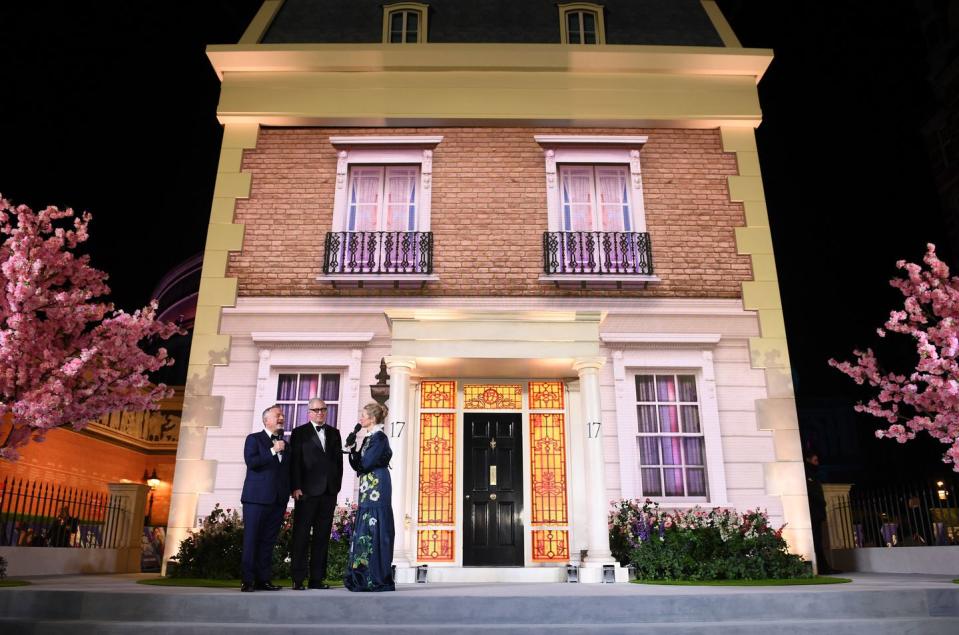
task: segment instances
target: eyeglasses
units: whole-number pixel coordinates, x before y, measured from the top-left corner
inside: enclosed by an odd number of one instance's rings
[[[323,407],[321,408],[310,408],[309,411],[312,412],[325,412],[329,409],[327,407]]]

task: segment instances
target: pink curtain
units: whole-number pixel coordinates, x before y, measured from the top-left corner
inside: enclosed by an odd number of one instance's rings
[[[386,169],[386,210],[385,231],[413,231],[415,227],[416,203],[416,184],[418,173],[415,167],[391,167]]]
[[[628,216],[628,201],[626,191],[626,171],[624,167],[618,166],[614,167],[604,167],[596,169],[600,210],[601,231],[613,231],[617,232],[630,231]]]
[[[382,168],[363,168],[359,167],[353,169],[351,175],[349,222],[348,227],[350,231],[374,231],[378,229],[378,211],[382,177],[383,173]]]
[[[593,231],[592,186],[592,167],[563,167],[561,171],[562,177],[563,217],[564,231]]]

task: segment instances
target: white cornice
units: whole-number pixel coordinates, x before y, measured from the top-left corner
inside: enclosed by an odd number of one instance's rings
[[[608,344],[647,344],[696,345],[716,345],[721,339],[721,334],[677,333],[600,333],[600,340]]]
[[[304,344],[328,344],[332,343],[345,344],[368,344],[376,334],[372,332],[252,332],[251,336],[255,344],[260,348],[267,348],[287,345]]]
[[[333,146],[380,145],[417,145],[421,146],[430,145],[434,146],[442,142],[444,136],[381,136],[332,136],[328,139]]]
[[[312,315],[335,314],[383,314],[388,310],[404,308],[419,309],[483,309],[491,311],[602,311],[608,314],[637,314],[661,316],[755,316],[755,312],[744,310],[741,300],[717,298],[707,299],[681,298],[601,298],[532,297],[335,297],[318,296],[314,297],[239,297],[235,307],[222,308],[223,315]]]
[[[574,144],[581,145],[626,145],[633,146],[645,144],[648,140],[648,136],[622,135],[624,136],[614,135],[533,135],[536,142],[543,146],[550,146]]]

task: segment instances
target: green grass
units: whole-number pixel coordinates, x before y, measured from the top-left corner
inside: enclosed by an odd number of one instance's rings
[[[0,588],[26,586],[32,584],[28,581],[9,579],[0,579]]]
[[[671,585],[680,586],[772,586],[805,585],[837,584],[851,582],[851,579],[834,577],[819,576],[812,578],[776,579],[742,580],[715,580],[701,581],[679,580],[636,580],[632,583],[639,584]]]
[[[232,588],[239,589],[241,581],[237,579],[209,579],[160,577],[138,580],[137,583],[141,584],[157,586],[191,587],[214,588]],[[288,589],[292,588],[292,582],[289,578],[284,580],[274,580],[273,583]],[[332,587],[343,587],[343,580],[327,580],[326,582]]]
[[[959,584],[959,579],[956,579],[951,582],[954,582],[952,583]]]

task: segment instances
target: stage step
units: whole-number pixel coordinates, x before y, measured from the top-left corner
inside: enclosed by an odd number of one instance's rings
[[[103,634],[136,632],[141,635],[172,632],[210,635],[278,629],[297,633],[321,627],[329,632],[410,634],[447,632],[548,633],[713,633],[733,629],[740,635],[787,635],[825,631],[840,635],[900,635],[906,633],[931,635],[959,633],[959,585],[940,583],[911,588],[907,585],[882,587],[849,585],[764,588],[730,587],[660,587],[648,585],[506,584],[433,584],[401,585],[396,593],[352,594],[342,589],[302,592],[286,591],[243,594],[237,590],[147,587],[128,583],[129,591],[110,589],[67,590],[38,587],[0,589],[0,633]]]

